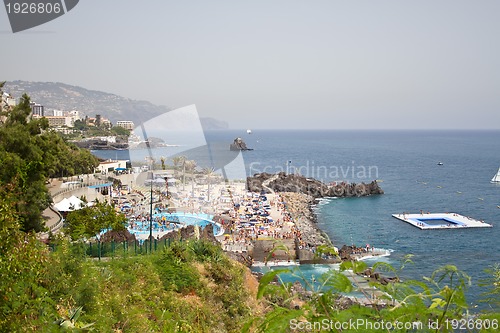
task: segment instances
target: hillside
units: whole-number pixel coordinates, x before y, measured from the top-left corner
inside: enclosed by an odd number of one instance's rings
[[[136,125],[170,110],[168,107],[155,105],[149,102],[129,99],[121,96],[100,91],[90,90],[80,87],[57,82],[34,82],[17,80],[5,83],[4,91],[9,93],[17,99],[24,93],[28,94],[34,102],[44,105],[46,109],[71,110],[77,110],[81,112],[85,115],[92,116],[99,114],[109,119],[114,123],[119,120],[132,120]],[[221,129],[228,128],[228,124],[222,121],[211,118],[201,118],[203,128],[208,129]]]

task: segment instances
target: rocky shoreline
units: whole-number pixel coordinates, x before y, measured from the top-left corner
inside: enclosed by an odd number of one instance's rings
[[[359,197],[372,195],[383,194],[384,192],[375,180],[368,184],[362,183],[349,183],[343,182],[330,184],[326,184],[318,180],[298,175],[281,173],[275,174],[261,173],[247,178],[247,187],[249,191],[256,192],[276,193],[280,195],[286,203],[286,209],[292,215],[295,224],[301,234],[304,250],[298,249],[298,258],[300,262],[318,260],[310,250],[322,245],[334,246],[326,233],[317,226],[317,218],[315,213],[313,207],[320,198],[332,197]],[[344,248],[342,255],[342,260],[348,260],[356,257],[346,250],[344,246],[338,246],[339,249]]]
[[[359,197],[380,194],[384,193],[376,180],[373,181],[368,184],[362,182],[360,183],[335,182],[330,184],[326,184],[318,180],[294,174],[286,174],[284,171],[277,174],[261,173],[247,178],[247,187],[250,192],[288,192],[303,193],[311,196],[315,198],[332,197]]]

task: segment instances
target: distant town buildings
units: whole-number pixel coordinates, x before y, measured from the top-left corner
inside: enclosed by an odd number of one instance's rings
[[[101,127],[110,128],[112,127],[111,121],[109,119],[105,118],[98,114],[96,114],[96,117],[86,117],[85,120],[86,124],[89,126]]]
[[[46,108],[44,105],[32,101],[30,104],[32,118],[38,119],[43,117],[46,118],[50,127],[58,131],[68,134],[73,132],[75,121],[79,120],[84,121],[87,126],[92,126],[110,129],[113,125],[110,120],[104,117],[100,114],[96,114],[95,117],[89,117],[82,114],[77,110],[67,111],[63,110]],[[2,91],[1,96],[0,110],[9,110],[16,106],[16,99],[10,94]],[[133,121],[125,120],[118,120],[115,126],[121,127],[128,130],[133,130],[135,126]],[[0,118],[0,123],[5,122],[6,118],[3,114]],[[111,143],[115,142],[110,138],[104,140]]]
[[[79,116],[79,112],[75,110],[71,111],[53,110],[45,110],[44,106],[39,107],[40,105],[32,102],[32,118],[41,118],[43,117],[47,119],[50,128],[54,128],[61,131],[65,133],[71,132],[71,130],[67,130],[73,128],[75,121],[80,119]]]
[[[121,121],[117,121],[116,126],[121,127],[128,130],[133,130],[135,126],[133,122],[134,121],[122,120]]]

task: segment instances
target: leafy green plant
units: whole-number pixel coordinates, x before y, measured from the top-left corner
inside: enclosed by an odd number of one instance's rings
[[[74,309],[69,310],[67,316],[56,321],[55,324],[59,325],[62,330],[69,331],[85,331],[92,330],[93,323],[88,324],[84,324],[78,321],[82,311],[82,306]]]
[[[289,284],[276,285],[272,283],[279,274],[291,272],[287,270],[276,270],[266,273],[260,281],[258,297],[267,301],[272,310],[262,319],[250,321],[244,328],[248,331],[252,328],[259,332],[291,331],[301,327],[302,329],[324,327],[325,323],[341,325],[353,318],[362,321],[366,329],[372,332],[393,332],[412,331],[416,326],[419,332],[450,332],[454,329],[451,323],[470,318],[464,293],[471,282],[470,277],[451,264],[438,269],[429,277],[423,277],[422,281],[412,280],[401,282],[397,277],[400,270],[385,263],[374,265],[371,270],[385,271],[397,276],[392,283],[383,284],[378,281],[372,281],[368,284],[378,289],[376,299],[366,293],[368,289],[358,286],[359,274],[367,270],[366,263],[353,261],[341,264],[339,271],[331,270],[321,276],[319,280],[320,286],[299,308],[290,309],[285,302],[276,302],[276,294],[291,296]],[[364,294],[366,298],[371,300],[371,306],[363,306],[340,296],[340,293],[349,293],[356,290]],[[380,326],[380,322],[403,323],[402,328],[394,328],[388,329]],[[337,326],[343,332],[364,330],[359,327],[354,329]],[[494,319],[495,315],[490,314],[476,318]],[[403,261],[401,268],[411,261],[409,257]],[[371,329],[367,328],[378,324],[379,329]],[[489,296],[496,295],[490,291]],[[495,282],[496,275],[492,275]],[[490,331],[491,327],[483,331]]]

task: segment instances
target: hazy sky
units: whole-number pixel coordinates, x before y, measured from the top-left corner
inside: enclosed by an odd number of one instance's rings
[[[202,116],[211,116],[228,122],[232,128],[368,128],[372,129],[399,128],[435,128],[500,129],[500,1],[421,0],[417,1],[285,0],[248,1],[82,0],[73,10],[58,19],[24,32],[12,34],[5,9],[0,7],[0,80],[58,81],[176,108],[194,104]]]

